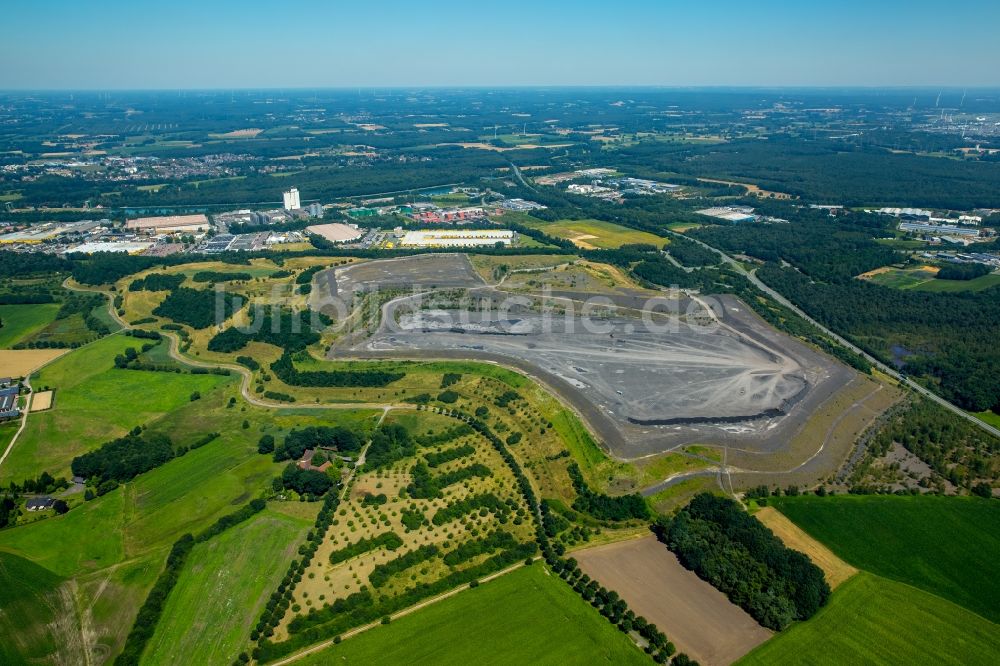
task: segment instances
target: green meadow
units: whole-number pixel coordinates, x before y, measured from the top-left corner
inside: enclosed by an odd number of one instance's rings
[[[0,305],[0,349],[7,349],[24,340],[43,329],[53,321],[59,309],[59,305],[55,303],[45,304],[17,305]]]
[[[533,219],[527,225],[549,235],[569,240],[581,247],[616,248],[626,244],[641,243],[655,244],[658,248],[666,243],[668,239],[646,232],[636,230],[600,220],[589,219],[581,220],[561,220],[553,222],[546,222]]]
[[[996,663],[1000,632],[998,626],[969,611],[936,596],[906,585],[861,571],[837,588],[824,608],[808,621],[796,624],[778,634],[737,662],[741,666],[802,665],[881,664],[952,664],[959,666]]]
[[[144,654],[143,662],[150,664],[232,664],[248,642],[250,633],[269,594],[279,583],[312,521],[281,514],[269,508],[245,523],[236,526],[208,541],[197,545],[190,554],[176,586],[171,593],[157,629]]]
[[[114,357],[128,347],[141,347],[142,341],[121,335],[112,335],[63,356],[33,376],[32,385],[37,389],[47,386],[56,390],[58,396],[53,409],[31,415],[24,431],[0,471],[0,482],[21,481],[47,471],[56,476],[69,476],[71,459],[125,433],[136,426],[148,424],[188,404],[195,390],[204,395],[236,379],[217,375],[196,375],[114,369]]]
[[[994,622],[1000,621],[1000,557],[1000,501],[968,497],[837,496],[831,497],[799,496],[773,499],[770,503],[808,533],[831,549],[838,556],[855,567],[928,591],[969,609]]]
[[[510,663],[515,664],[650,664],[649,658],[625,636],[578,596],[568,585],[537,564],[522,568],[396,620],[389,625],[379,626],[298,661],[303,666],[317,666],[329,664],[382,664],[389,665]]]

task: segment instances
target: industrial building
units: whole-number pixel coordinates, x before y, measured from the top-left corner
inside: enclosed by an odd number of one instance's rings
[[[899,229],[906,232],[928,234],[939,236],[957,236],[969,238],[975,238],[980,236],[980,232],[978,229],[928,223],[916,222],[904,222],[899,223]]]
[[[443,229],[441,230],[429,230],[407,231],[400,241],[400,245],[404,247],[473,247],[492,246],[498,243],[508,246],[514,244],[515,234],[512,230],[477,230]]]
[[[545,209],[548,207],[539,203],[518,198],[511,198],[501,201],[499,205],[504,209],[517,212],[527,212],[533,210],[540,210]]]
[[[0,235],[0,244],[16,244],[20,243],[35,244],[55,239],[59,237],[71,234],[80,234],[89,232],[105,223],[110,224],[109,220],[92,221],[88,220],[76,222],[63,223],[51,222],[32,225],[28,228],[23,230]]]
[[[144,252],[155,244],[151,242],[117,241],[109,242],[87,242],[67,249],[65,253],[73,253],[92,254],[104,252],[117,253],[140,254]]]
[[[193,214],[189,215],[181,215],[138,218],[126,221],[126,229],[134,231],[142,231],[155,234],[164,233],[200,233],[208,230],[210,226],[208,218],[203,214]]]
[[[357,226],[339,223],[328,223],[330,224],[313,225],[306,228],[307,233],[318,235],[330,242],[337,243],[352,242],[362,237],[363,233]]]
[[[297,210],[301,208],[299,191],[294,186],[290,190],[283,193],[283,199],[284,209],[290,211]]]
[[[736,223],[753,222],[758,219],[753,213],[753,208],[742,206],[728,206],[724,207],[714,207],[695,211],[699,214]]]

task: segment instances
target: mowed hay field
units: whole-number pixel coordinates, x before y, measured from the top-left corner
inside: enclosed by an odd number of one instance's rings
[[[858,570],[844,562],[831,551],[806,533],[773,507],[766,507],[755,513],[755,517],[779,537],[786,546],[805,554],[818,566],[823,570],[826,579],[831,588],[835,588],[855,574]]]
[[[6,377],[27,377],[36,369],[57,358],[67,353],[67,349],[36,349],[34,350],[0,350],[0,374]]]
[[[649,658],[625,636],[586,603],[562,580],[546,571],[540,563],[522,567],[473,589],[464,589],[454,596],[345,640],[296,662],[304,666],[324,666],[330,664],[386,665],[489,664],[650,664]]]
[[[598,220],[587,219],[583,220],[562,220],[553,222],[533,221],[526,222],[527,226],[544,232],[549,235],[569,240],[582,249],[605,248],[618,248],[625,244],[642,243],[649,243],[660,247],[668,241],[664,238],[647,232],[635,230],[615,224]]]
[[[867,573],[862,571],[835,590],[826,606],[808,621],[792,625],[738,662],[740,666],[804,665],[883,664],[927,664],[984,665],[997,663],[1000,628],[979,616],[941,598],[909,586]]]
[[[747,613],[729,601],[725,595],[681,565],[674,554],[653,536],[590,548],[572,553],[583,571],[609,589],[615,590],[634,612],[656,625],[678,649],[705,666],[728,665],[771,637],[772,632],[762,627]]]
[[[802,496],[770,499],[770,504],[848,563],[858,568],[926,590],[965,607],[994,622],[1000,621],[1000,502],[972,497],[957,498],[953,497],[843,496],[829,497]]]
[[[45,304],[13,305],[0,305],[0,349],[8,348],[29,337],[46,326],[53,321],[60,306],[54,302]]]
[[[228,664],[234,661],[248,641],[250,633],[268,596],[280,581],[311,523],[308,519],[288,516],[269,508],[247,522],[233,527],[207,542],[199,544],[192,550],[144,655],[143,664]]]

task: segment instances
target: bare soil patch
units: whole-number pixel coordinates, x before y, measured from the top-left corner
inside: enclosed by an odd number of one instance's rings
[[[52,360],[68,352],[68,349],[35,349],[33,350],[0,350],[0,374],[12,377],[26,377],[34,371]]]
[[[754,515],[790,548],[806,554],[813,562],[822,569],[831,588],[835,588],[859,571],[843,561],[827,548],[798,527],[782,514],[772,507],[765,507]]]
[[[43,411],[51,408],[53,399],[54,392],[50,390],[51,391],[46,391],[34,393],[32,397],[30,409],[31,412]]]
[[[653,537],[648,537],[597,547],[573,553],[582,570],[608,588],[616,591],[634,611],[659,627],[676,646],[679,652],[684,652],[702,664],[728,665],[771,637],[772,632],[760,626],[744,611],[730,602],[722,593],[681,566],[675,555]]]

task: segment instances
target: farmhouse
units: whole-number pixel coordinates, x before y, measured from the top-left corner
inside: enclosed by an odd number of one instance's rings
[[[44,497],[29,498],[26,503],[26,509],[31,512],[45,510],[52,508],[54,504],[54,499],[46,496]]]
[[[19,386],[14,386],[8,386],[0,389],[0,419],[4,419],[15,418],[20,415],[20,411],[18,407]]]

